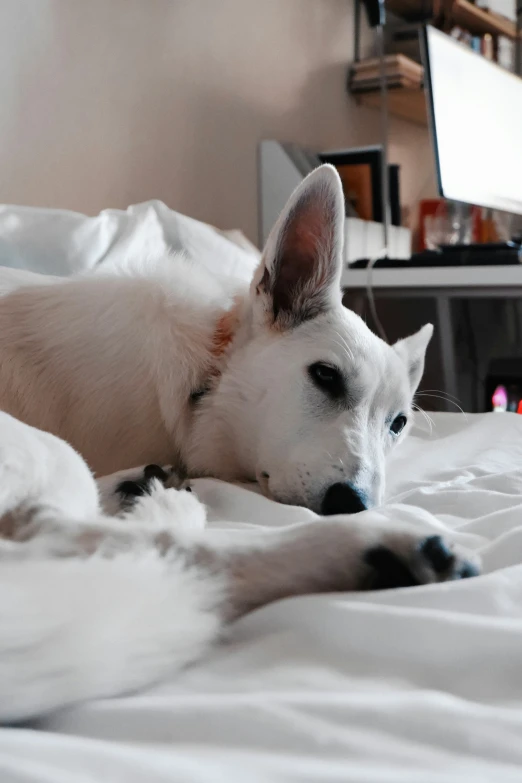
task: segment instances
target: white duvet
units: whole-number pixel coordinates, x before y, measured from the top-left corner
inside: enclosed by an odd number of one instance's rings
[[[93,703],[49,717],[36,727],[0,729],[0,783],[277,783],[367,783],[522,782],[522,468],[522,417],[507,413],[469,417],[439,413],[431,436],[422,424],[395,454],[389,473],[389,502],[383,511],[390,520],[416,519],[437,529],[454,529],[462,542],[483,551],[485,576],[461,582],[382,593],[309,597],[288,600],[259,611],[235,625],[226,644],[172,682],[135,696]],[[0,206],[0,265],[60,275],[179,248],[218,273],[249,278],[258,259],[209,227],[173,212],[159,202],[148,202],[123,211],[107,210],[92,218],[70,212]],[[283,526],[312,516],[309,511],[276,505],[249,490],[209,480],[197,482],[197,492],[210,508],[211,525],[236,525],[247,531],[261,525]],[[20,284],[32,281],[20,272]]]
[[[390,521],[408,518],[455,531],[461,541],[483,551],[485,574],[477,579],[380,593],[315,596],[286,600],[254,613],[234,626],[227,642],[206,659],[174,680],[150,691],[125,698],[96,702],[49,717],[36,727],[4,729],[0,733],[0,781],[42,783],[173,783],[255,783],[279,781],[326,783],[425,783],[522,781],[522,417],[507,413],[465,417],[455,414],[437,414],[433,434],[418,428],[397,452],[390,466],[389,493],[392,499],[383,510]],[[248,490],[209,480],[196,482],[197,493],[209,505],[212,525],[282,526],[311,515],[309,511],[277,505]]]

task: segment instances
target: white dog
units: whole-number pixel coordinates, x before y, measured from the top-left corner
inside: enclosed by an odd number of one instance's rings
[[[176,456],[191,476],[205,474],[227,479],[258,479],[265,494],[284,502],[304,505],[328,515],[358,511],[383,500],[385,456],[405,432],[432,327],[390,347],[374,336],[357,316],[343,308],[339,291],[345,206],[335,170],[322,166],[298,188],[273,231],[249,291],[230,290],[180,258],[168,259],[150,275],[98,276],[41,286],[28,284],[0,300],[0,409],[0,485],[0,720],[15,721],[84,699],[120,694],[154,682],[201,655],[228,621],[278,598],[304,593],[393,587],[467,577],[478,572],[477,563],[440,537],[383,521],[378,515],[324,520],[231,543],[216,531],[203,533],[206,511],[191,493],[163,486],[173,480],[157,466],[103,481],[114,516],[102,513],[97,486],[83,456],[98,475],[148,462],[169,463]]]
[[[358,511],[383,501],[385,457],[407,431],[413,396],[423,372],[425,350],[432,334],[431,324],[391,347],[374,335],[357,315],[343,307],[340,290],[345,216],[343,192],[334,168],[322,165],[297,188],[271,234],[249,291],[218,280],[181,257],[167,258],[160,265],[126,274],[105,273],[43,286],[27,285],[0,299],[0,408],[25,422],[65,439],[82,455],[97,476],[148,463],[182,462],[190,476],[208,475],[228,480],[257,480],[267,495],[282,502],[303,505],[326,514]]]

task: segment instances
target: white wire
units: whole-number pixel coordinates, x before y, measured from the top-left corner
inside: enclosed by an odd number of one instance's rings
[[[378,315],[372,286],[372,278],[373,268],[376,262],[381,258],[388,256],[388,248],[383,248],[379,253],[373,256],[368,260],[367,271],[367,296],[371,315],[377,329],[379,335],[386,343],[390,343]]]

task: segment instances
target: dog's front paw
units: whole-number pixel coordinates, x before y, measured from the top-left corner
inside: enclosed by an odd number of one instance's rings
[[[146,466],[137,473],[117,484],[114,491],[119,499],[120,505],[120,509],[125,511],[131,509],[138,498],[146,495],[150,495],[155,482],[159,481],[166,488],[183,489],[190,492],[191,488],[183,476],[170,466],[164,467],[155,464],[151,464]]]
[[[173,537],[176,542],[184,546],[192,545],[200,539],[206,525],[206,509],[194,493],[170,488],[166,489],[158,479],[153,479],[146,493],[136,499],[127,516],[128,521],[140,523],[146,528],[167,532],[169,539]]]
[[[444,536],[434,535],[421,537],[414,534],[389,532],[383,535],[381,542],[369,548],[364,552],[363,559],[368,568],[365,578],[367,580],[366,589],[377,590],[412,586],[430,583],[462,579],[480,575],[480,560],[476,555],[459,547]]]

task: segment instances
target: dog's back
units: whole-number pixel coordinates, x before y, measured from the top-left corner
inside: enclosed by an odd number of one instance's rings
[[[209,275],[178,255],[156,265],[155,271],[133,270],[129,273],[94,276],[82,279],[70,279],[57,284],[22,288],[0,299],[0,408],[25,422],[72,442],[98,475],[152,461],[170,462],[188,423],[190,393],[205,381],[211,360],[209,350],[217,318],[229,303],[227,292]]]

